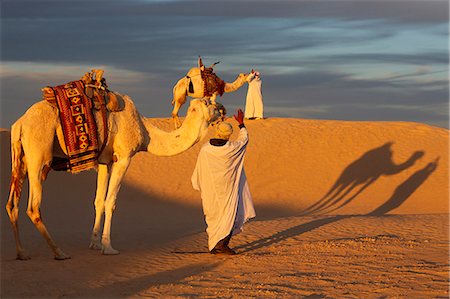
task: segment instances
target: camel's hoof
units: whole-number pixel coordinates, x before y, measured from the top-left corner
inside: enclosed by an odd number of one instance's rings
[[[19,260],[28,260],[32,258],[23,252],[19,252],[17,255],[16,259]]]
[[[55,260],[63,260],[70,259],[72,258],[68,255],[62,254],[64,255],[57,255],[55,256]]]
[[[111,247],[103,247],[102,250],[102,254],[107,255],[116,255],[120,253],[119,251],[114,249]]]
[[[177,120],[174,121],[174,126],[175,130],[179,129],[182,125],[181,121]]]
[[[63,252],[64,251],[58,250],[56,254],[55,252],[55,260],[63,260],[70,259],[71,257]]]
[[[92,241],[89,246],[90,249],[95,250],[101,250],[102,248],[102,246],[100,242],[96,242]]]

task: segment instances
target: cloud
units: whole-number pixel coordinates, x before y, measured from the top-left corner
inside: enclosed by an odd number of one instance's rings
[[[316,62],[320,60],[322,62],[326,61],[335,64],[376,63],[382,63],[418,65],[440,64],[444,66],[449,63],[449,58],[448,53],[437,51],[429,52],[413,53],[415,54],[405,53],[401,54],[397,53],[366,53],[342,54],[325,57],[316,57]]]
[[[15,0],[13,1],[3,1],[4,11],[9,12],[1,17],[12,18],[54,18],[81,18],[131,16],[135,17],[142,16],[150,17],[155,16],[185,16],[208,17],[235,17],[298,18],[335,18],[348,20],[385,19],[395,22],[421,23],[446,22],[448,18],[448,9],[449,5],[447,1],[391,0],[315,1],[291,1],[287,0],[271,1],[234,0],[230,1],[144,1],[137,0],[131,1],[90,1],[86,0],[68,1],[59,1],[55,0],[47,1]]]
[[[19,78],[25,81],[43,81],[57,83],[64,83],[73,80],[77,78],[81,78],[83,74],[94,69],[104,69],[108,75],[108,79],[112,81],[120,81],[124,84],[131,83],[140,83],[153,78],[149,74],[103,65],[83,65],[44,63],[34,62],[14,62],[8,61],[2,63],[1,68],[0,79],[5,80],[12,77]]]

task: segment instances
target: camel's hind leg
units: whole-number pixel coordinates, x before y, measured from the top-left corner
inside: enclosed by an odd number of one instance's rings
[[[23,185],[27,172],[27,165],[23,155],[23,147],[20,139],[21,135],[21,125],[19,123],[13,125],[11,131],[11,164],[12,162],[10,191],[9,198],[6,207],[7,212],[11,222],[16,242],[17,259],[25,260],[30,258],[26,255],[20,239],[18,223],[19,203]]]
[[[6,207],[7,212],[11,222],[15,238],[17,254],[17,259],[22,260],[26,260],[30,258],[25,252],[20,239],[18,224],[19,202],[23,183],[25,179],[26,171],[23,163],[17,170],[13,169],[10,188],[10,193],[8,201]]]
[[[55,243],[51,237],[44,224],[41,216],[40,207],[42,199],[42,169],[29,167],[28,175],[29,183],[29,199],[27,211],[27,214],[33,223],[41,234],[46,240],[48,244],[54,253],[55,259],[62,260],[70,258],[70,256],[66,255]]]
[[[181,109],[181,103],[180,105],[179,101],[175,101],[174,106],[172,113],[172,117],[174,122],[174,126],[175,130],[181,127],[181,121],[179,119],[178,114],[180,107]]]
[[[181,123],[178,117],[178,112],[182,105],[186,102],[187,96],[187,91],[189,79],[185,77],[181,79],[180,79],[174,87],[173,90],[173,95],[172,106],[173,104],[172,116],[174,123],[175,129],[177,129],[181,127]]]
[[[119,159],[112,164],[111,171],[111,176],[109,181],[107,195],[104,208],[105,212],[105,216],[104,227],[102,237],[102,253],[110,255],[113,254],[119,254],[119,251],[115,250],[111,245],[110,235],[111,229],[112,215],[114,211],[116,203],[116,198],[120,188],[122,179],[125,174],[131,160],[130,156],[121,157],[114,154]]]
[[[100,232],[101,226],[101,222],[104,212],[106,193],[107,195],[109,176],[109,165],[103,164],[99,164],[98,169],[97,185],[95,201],[94,200],[95,212],[96,212],[94,225],[91,238],[91,242],[89,248],[98,250],[102,249],[102,246],[100,238],[101,234]]]

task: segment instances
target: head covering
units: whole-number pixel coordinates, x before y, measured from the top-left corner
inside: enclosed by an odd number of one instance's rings
[[[233,132],[233,128],[231,124],[227,122],[220,122],[216,127],[215,137],[217,138],[224,139],[228,140]]]

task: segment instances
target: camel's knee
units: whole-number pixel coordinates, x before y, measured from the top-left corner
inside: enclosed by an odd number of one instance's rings
[[[10,218],[10,222],[14,224],[17,223],[18,219],[19,208],[18,207],[13,205],[12,201],[8,201],[7,206],[6,204],[6,208],[9,218]]]
[[[18,220],[19,209],[16,207],[13,208],[9,210],[7,210],[9,218],[10,218],[10,222],[12,223],[16,223]]]
[[[33,224],[38,225],[42,223],[42,219],[39,211],[37,211],[29,209],[28,211],[27,209],[27,214],[30,219],[33,223]]]
[[[9,200],[6,205],[6,210],[9,216],[12,212],[13,208],[13,204],[11,200]]]
[[[104,207],[105,199],[102,197],[96,197],[93,202],[93,204],[96,210],[97,209],[102,209]]]
[[[111,216],[114,212],[116,207],[116,204],[114,203],[109,202],[105,203],[105,208],[104,206],[105,212],[105,214],[111,214]]]

